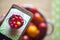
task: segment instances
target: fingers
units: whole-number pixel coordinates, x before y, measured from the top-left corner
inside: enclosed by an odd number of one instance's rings
[[[0,17],[0,25],[1,25],[5,16],[3,15],[1,16]]]

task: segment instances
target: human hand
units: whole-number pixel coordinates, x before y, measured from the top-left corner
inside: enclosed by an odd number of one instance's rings
[[[1,15],[0,18],[0,27],[3,21],[5,16],[3,15]]]

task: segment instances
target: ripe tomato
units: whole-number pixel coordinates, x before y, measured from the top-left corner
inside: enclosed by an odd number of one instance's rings
[[[28,35],[24,35],[23,37],[22,35],[22,40],[30,40],[29,36]]]
[[[37,27],[35,27],[37,26],[31,23],[28,27],[26,33],[27,31],[27,33],[30,37],[34,37],[33,38],[37,36],[39,32]]]
[[[44,20],[40,14],[39,13],[35,13],[33,17],[32,22],[36,24],[37,25],[39,25],[40,22],[44,22]]]
[[[26,4],[27,5],[23,4],[22,7],[33,13],[33,14],[37,12],[37,8],[35,6]]]

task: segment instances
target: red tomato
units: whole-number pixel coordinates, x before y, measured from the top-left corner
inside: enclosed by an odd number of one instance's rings
[[[24,22],[23,18],[19,15],[17,15],[13,14],[9,19],[9,23],[10,27],[17,29],[18,28],[22,26]]]
[[[23,4],[22,7],[33,13],[33,14],[37,12],[37,8],[35,6],[26,4],[27,5]]]
[[[38,26],[38,27],[42,34],[45,32],[46,32],[47,28],[47,27],[46,23],[40,23]]]
[[[27,34],[31,37],[35,38],[39,33],[40,31],[39,32],[37,26],[31,23],[28,27],[26,33],[27,31]]]
[[[39,28],[46,28],[46,23],[40,23],[39,26]]]
[[[36,24],[37,25],[39,25],[40,22],[44,22],[44,20],[40,14],[39,13],[35,13],[33,17],[32,22]]]
[[[34,14],[37,12],[37,9],[35,8],[25,8]]]
[[[28,35],[24,35],[23,37],[22,35],[22,40],[30,40],[29,36]]]

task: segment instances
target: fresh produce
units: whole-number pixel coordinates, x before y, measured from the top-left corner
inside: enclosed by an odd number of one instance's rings
[[[24,35],[24,37],[23,35],[21,39],[24,40],[30,40],[29,36],[28,35]]]
[[[26,4],[27,5],[24,4],[20,7],[22,7],[33,13],[33,14],[37,12],[37,8],[35,6]]]
[[[47,27],[46,23],[43,23],[43,22],[39,24],[39,29],[45,28],[46,30],[46,25]]]
[[[33,17],[32,22],[36,24],[37,25],[39,25],[40,22],[44,22],[44,20],[40,14],[36,12]]]
[[[11,28],[15,28],[16,29],[22,26],[24,22],[23,18],[19,15],[17,15],[13,14],[9,19],[9,24]]]
[[[38,29],[39,29],[41,33],[40,32],[40,37],[44,37],[46,34],[47,30],[47,26],[45,22],[43,22],[38,25]]]
[[[36,26],[36,24],[35,26],[32,22],[28,27],[26,33],[27,31],[27,33],[29,36],[34,38],[35,37],[39,34],[39,32]]]
[[[29,25],[26,30],[24,34],[25,36],[25,34],[29,36],[30,38],[31,36],[30,40],[42,40],[46,34],[47,28],[46,20],[44,19],[43,15],[39,12],[38,11],[36,7],[29,5],[24,5],[23,3],[22,7],[33,13],[33,17],[30,24]]]

